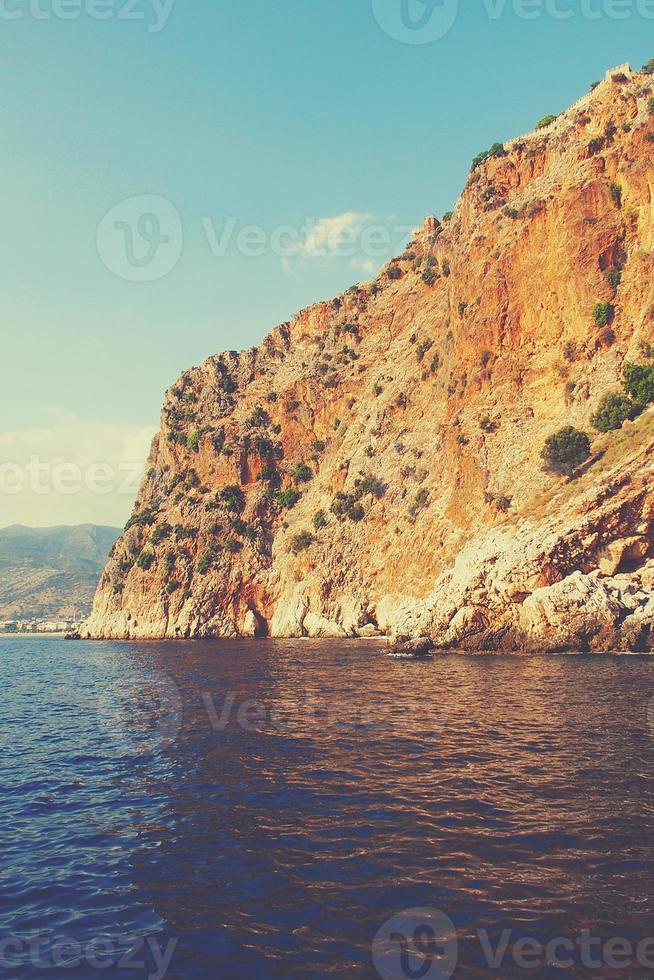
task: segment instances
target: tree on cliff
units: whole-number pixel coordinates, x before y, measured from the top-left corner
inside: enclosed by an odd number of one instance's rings
[[[629,398],[621,392],[613,392],[605,395],[600,403],[596,412],[591,418],[592,425],[599,431],[604,433],[613,430],[620,429],[626,420],[635,418],[639,411],[639,407]]]
[[[590,456],[590,440],[587,434],[570,426],[566,426],[546,440],[541,456],[545,462],[546,468],[554,472],[572,477],[575,469]]]

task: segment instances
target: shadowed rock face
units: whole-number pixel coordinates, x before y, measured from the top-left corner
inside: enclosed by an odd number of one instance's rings
[[[654,118],[649,111],[654,79],[638,73],[628,80],[607,78],[588,101],[474,169],[451,219],[417,232],[405,253],[360,288],[306,310],[270,333],[258,349],[219,355],[186,372],[166,395],[161,423],[133,517],[101,579],[89,628],[91,636],[128,637],[269,635],[284,636],[426,635],[445,648],[648,648],[654,634],[654,497],[652,475],[654,416],[648,412],[609,435],[596,435],[589,421],[602,395],[619,386],[624,362],[642,361],[641,342],[654,343]],[[593,434],[592,458],[574,481],[544,473],[541,453],[546,437],[568,424]],[[598,303],[613,304],[612,323],[598,327],[593,313]]]

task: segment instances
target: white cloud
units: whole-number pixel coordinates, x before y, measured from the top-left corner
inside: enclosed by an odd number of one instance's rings
[[[352,269],[366,273],[372,274],[377,270],[377,265],[373,259],[359,259],[353,258],[350,263]]]
[[[308,233],[301,248],[304,254],[310,257],[350,257],[357,246],[357,241],[365,224],[371,219],[372,215],[354,212],[347,212],[337,216],[321,218]]]
[[[309,266],[325,271],[331,271],[339,259],[349,259],[351,265],[361,254],[363,245],[362,238],[373,217],[369,214],[356,212],[346,212],[342,214],[311,221],[302,241],[297,244],[297,253],[295,259],[283,258],[282,267],[286,274],[296,276]]]
[[[0,433],[0,526],[17,523],[35,526],[90,523],[121,526],[129,516],[155,431],[151,426],[86,422],[58,416],[56,412],[51,412],[52,423],[43,427]]]

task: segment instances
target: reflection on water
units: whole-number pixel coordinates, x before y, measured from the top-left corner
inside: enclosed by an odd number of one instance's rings
[[[652,737],[648,723],[653,664],[644,657],[446,657],[427,662],[395,661],[373,643],[277,641],[180,644],[69,644],[56,640],[12,638],[0,641],[2,778],[0,902],[0,937],[14,939],[12,976],[43,976],[57,934],[81,944],[79,975],[95,975],[87,955],[105,941],[104,976],[153,975],[159,954],[171,949],[168,977],[376,977],[370,944],[388,917],[419,906],[442,911],[453,920],[458,938],[456,977],[550,975],[547,967],[522,971],[510,957],[495,971],[485,961],[478,931],[484,930],[494,948],[507,928],[517,938],[579,937],[585,928],[602,938],[621,937],[632,944],[654,934]],[[577,966],[552,976],[641,976],[648,970]],[[129,971],[117,964],[140,936],[153,943],[140,950],[148,965]],[[38,930],[42,962],[25,943]]]

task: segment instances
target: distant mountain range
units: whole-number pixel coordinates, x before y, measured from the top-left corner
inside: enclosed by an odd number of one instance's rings
[[[85,616],[89,613],[97,583],[109,553],[120,532],[117,528],[90,525],[35,528],[14,525],[0,530],[0,620],[44,618],[55,619]]]

